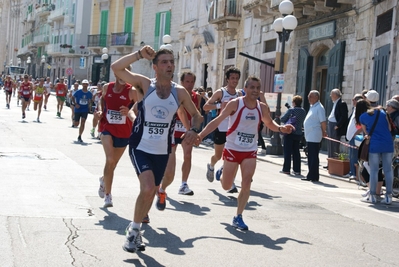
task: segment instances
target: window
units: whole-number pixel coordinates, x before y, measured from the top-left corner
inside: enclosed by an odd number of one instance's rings
[[[382,14],[377,17],[376,34],[376,36],[378,36],[382,34],[391,30],[392,28],[393,10],[393,9],[390,10]]]
[[[274,52],[276,51],[276,44],[277,40],[276,39],[272,39],[270,40],[264,41],[264,46],[263,53]]]
[[[231,49],[227,49],[226,52],[226,59],[231,59],[235,58],[235,54],[236,50],[235,48],[229,48]]]
[[[160,12],[156,14],[155,32],[154,49],[157,51],[162,44],[162,37],[166,34],[170,34],[170,30],[171,12],[169,11],[165,12]]]

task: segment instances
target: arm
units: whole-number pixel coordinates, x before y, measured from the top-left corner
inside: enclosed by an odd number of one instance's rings
[[[324,122],[321,122],[321,126],[322,132],[323,137],[326,137],[327,135],[327,125],[326,121],[322,121]]]
[[[227,117],[234,113],[237,110],[238,106],[238,101],[234,100],[228,102],[226,106],[218,116],[206,125],[206,127],[202,130],[198,136],[197,144],[199,144],[202,140],[205,137],[217,128],[220,123]]]
[[[204,111],[208,111],[216,109],[220,109],[221,107],[220,103],[216,104],[215,103],[220,101],[222,96],[222,92],[220,89],[216,91],[208,101],[204,104],[203,109]]]
[[[188,119],[187,114],[184,108],[181,105],[177,111],[177,113],[179,117],[179,118],[183,125],[186,129],[187,130],[189,130],[191,128],[190,125],[190,121]]]
[[[139,74],[131,72],[126,69],[129,65],[143,58],[150,60],[154,59],[155,53],[153,48],[147,45],[138,51],[124,56],[113,63],[111,67],[114,72],[115,76],[117,76],[126,82],[130,84],[136,88],[143,96],[148,88],[150,84],[150,80],[149,78]]]
[[[294,129],[296,128],[289,124],[282,126],[278,125],[270,116],[269,108],[264,103],[260,102],[261,109],[262,113],[262,120],[264,123],[266,127],[275,132],[285,133],[289,134],[293,131],[296,130]]]
[[[203,119],[199,111],[194,104],[191,99],[191,97],[188,93],[183,87],[179,86],[177,87],[178,99],[179,99],[181,104],[187,111],[192,117],[192,128],[188,130],[185,134],[182,135],[182,138],[184,138],[183,142],[190,145],[194,144],[194,143],[197,139],[197,132],[193,129],[199,129]]]

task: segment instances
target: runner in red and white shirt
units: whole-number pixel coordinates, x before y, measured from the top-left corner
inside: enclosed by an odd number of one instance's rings
[[[32,99],[33,85],[29,80],[29,77],[26,73],[24,76],[24,80],[25,81],[21,82],[19,89],[19,95],[21,99],[22,105],[22,119],[25,119],[26,116],[25,111],[31,99]]]
[[[9,110],[10,108],[11,98],[11,94],[12,96],[14,85],[15,87],[13,80],[12,80],[10,75],[7,75],[5,80],[4,83],[4,88],[6,95],[6,106]]]
[[[191,117],[183,107],[180,107],[177,112],[177,116],[175,125],[174,140],[175,141],[168,159],[168,161],[161,184],[159,187],[157,202],[157,208],[162,211],[166,206],[166,188],[173,182],[175,174],[176,164],[176,151],[178,144],[181,144],[183,149],[183,163],[181,168],[182,172],[182,183],[179,189],[179,194],[188,195],[193,195],[194,193],[188,186],[187,182],[191,169],[192,150],[192,146],[182,142],[182,135],[187,131],[191,129]],[[193,90],[196,79],[195,73],[190,72],[184,72],[180,77],[181,85],[188,91],[195,106],[199,109],[200,96]]]
[[[61,117],[61,113],[63,108],[64,102],[65,102],[68,91],[67,86],[64,82],[65,79],[66,81],[66,78],[61,78],[59,82],[55,85],[56,96],[57,100],[57,116],[60,117]]]
[[[198,144],[202,141],[201,140],[218,127],[223,120],[228,118],[228,126],[225,147],[223,151],[223,167],[216,176],[220,178],[223,189],[227,190],[230,189],[233,183],[237,169],[240,167],[242,180],[240,193],[237,198],[237,212],[233,220],[232,226],[244,230],[248,230],[248,226],[243,222],[242,215],[250,195],[250,189],[256,166],[258,129],[262,120],[270,130],[277,132],[290,134],[295,128],[291,125],[280,126],[271,119],[269,108],[265,103],[258,101],[260,94],[261,82],[259,78],[251,76],[245,81],[245,96],[229,101],[220,114],[205,127],[199,135]]]
[[[135,90],[131,85],[116,77],[116,82],[111,82],[104,85],[102,89],[103,91],[102,96],[98,104],[98,110],[95,114],[100,120],[100,125],[102,131],[101,136],[101,140],[105,154],[106,160],[102,177],[100,177],[100,186],[98,192],[99,196],[104,199],[104,208],[113,207],[111,190],[115,169],[128,144],[132,126],[132,119],[127,114],[137,100],[137,94]]]

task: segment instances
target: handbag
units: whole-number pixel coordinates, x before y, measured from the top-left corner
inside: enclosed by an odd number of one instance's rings
[[[368,135],[370,137],[367,139],[363,139],[363,140],[359,147],[358,152],[358,159],[364,161],[368,162],[369,154],[369,148],[371,136],[374,130],[380,114],[380,113],[379,109],[376,118],[370,131]]]
[[[296,123],[297,119],[295,115],[291,113],[290,117],[289,118],[284,125],[286,125],[290,124],[295,127],[296,127]],[[282,133],[282,135],[287,135],[287,133]],[[293,132],[289,133],[292,134],[292,133]]]

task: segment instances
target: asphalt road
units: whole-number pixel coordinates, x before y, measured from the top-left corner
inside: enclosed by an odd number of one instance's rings
[[[16,98],[12,99],[11,110],[5,109],[5,94],[0,91],[0,194],[2,201],[0,208],[0,266],[230,266],[398,266],[399,214],[399,203],[397,198],[391,206],[366,204],[359,201],[363,188],[358,188],[355,183],[323,176],[318,184],[302,181],[297,177],[280,174],[282,159],[278,157],[267,156],[259,160],[253,181],[250,199],[243,215],[249,231],[243,232],[233,229],[230,224],[236,210],[237,194],[227,194],[217,182],[209,183],[205,178],[206,164],[212,154],[211,147],[201,146],[193,149],[193,165],[188,185],[196,192],[192,197],[177,194],[181,177],[180,170],[182,155],[179,147],[175,181],[168,189],[167,209],[159,212],[154,206],[150,213],[151,223],[142,227],[146,251],[138,254],[128,253],[122,250],[125,229],[133,215],[133,209],[140,185],[126,151],[116,169],[113,190],[114,208],[102,209],[103,201],[97,196],[98,178],[103,171],[104,155],[100,142],[90,137],[91,114],[82,138],[86,142],[82,145],[76,142],[78,130],[71,127],[70,110],[65,107],[61,119],[56,117],[55,97],[51,96],[47,111],[43,111],[40,123],[34,122],[36,116],[32,104],[25,120],[21,120],[21,108],[16,106]],[[238,186],[241,179],[239,174],[235,180]],[[301,168],[306,170],[305,161]]]

